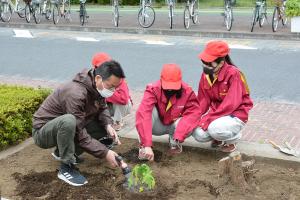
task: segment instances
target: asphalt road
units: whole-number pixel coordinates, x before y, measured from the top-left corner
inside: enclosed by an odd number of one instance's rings
[[[14,33],[14,30],[9,28],[0,28],[0,42],[1,46],[0,63],[0,75],[12,77],[24,77],[28,78],[52,80],[61,82],[69,80],[79,71],[85,67],[91,67],[91,58],[93,54],[100,51],[104,51],[112,55],[112,57],[119,61],[124,68],[130,88],[134,90],[143,90],[147,83],[157,80],[159,77],[160,70],[163,64],[172,62],[180,65],[183,70],[183,79],[191,85],[197,92],[201,69],[201,64],[197,57],[198,53],[202,50],[206,42],[213,38],[206,38],[142,35],[92,33],[84,32],[53,31],[36,29],[24,32],[33,38],[19,37],[21,35]],[[234,62],[246,75],[251,91],[252,97],[256,100],[264,100],[293,102],[300,103],[300,82],[298,78],[300,74],[299,62],[300,48],[300,41],[283,41],[239,39],[225,39],[231,45],[231,55]]]

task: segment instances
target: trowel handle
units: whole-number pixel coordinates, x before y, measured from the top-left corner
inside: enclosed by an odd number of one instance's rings
[[[120,155],[116,155],[118,156],[115,156],[115,158],[119,166],[121,166],[121,161],[122,163],[123,159]]]
[[[119,156],[115,156],[115,158],[118,163],[118,164],[122,169],[123,174],[125,175],[130,173],[131,171],[131,169],[127,166],[124,168],[122,168],[122,163],[120,163],[124,160],[123,159],[122,157],[118,155]]]
[[[273,145],[274,148],[279,149],[280,149],[280,146],[275,143],[274,141],[270,140],[269,139],[269,143]]]

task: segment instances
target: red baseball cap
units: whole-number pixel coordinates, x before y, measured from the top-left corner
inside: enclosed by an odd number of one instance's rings
[[[207,43],[205,48],[204,51],[199,54],[198,57],[202,60],[206,62],[212,62],[218,58],[220,57],[224,57],[229,54],[230,49],[229,48],[228,44],[226,42],[222,41],[214,40],[216,41],[211,41]]]
[[[177,90],[181,88],[182,77],[182,73],[180,67],[176,64],[164,64],[161,73],[161,78],[162,88],[165,89],[173,90]]]
[[[112,59],[109,55],[103,52],[99,52],[101,53],[97,53],[93,56],[92,61],[92,66],[95,68],[99,67],[102,63],[109,61],[113,60]]]

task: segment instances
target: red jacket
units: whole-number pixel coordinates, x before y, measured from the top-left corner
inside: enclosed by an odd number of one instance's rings
[[[175,122],[178,118],[182,117],[177,126],[173,137],[181,142],[185,141],[184,140],[193,129],[197,127],[199,120],[201,116],[199,111],[200,109],[198,101],[196,96],[191,87],[186,84],[187,83],[182,82],[182,95],[180,99],[176,99],[176,95],[172,96],[170,99],[171,104],[169,105],[169,109],[167,109],[168,102],[165,96],[161,87],[161,83],[162,82],[158,81],[151,84],[147,85],[142,101],[136,113],[136,128],[139,134],[140,138],[141,145],[147,147],[152,145],[152,112],[154,107],[156,107],[158,111],[161,122],[165,125],[169,125]]]
[[[123,79],[120,84],[116,89],[112,97],[106,98],[106,101],[111,103],[116,104],[124,105],[128,104],[129,99],[131,101],[132,101],[130,96],[129,93],[129,89],[125,80]]]
[[[237,67],[225,63],[221,69],[216,79],[211,84],[209,77],[203,73],[199,85],[198,94],[198,98],[200,105],[202,117],[200,121],[199,125],[203,130],[207,130],[210,123],[214,120],[223,116],[231,115],[237,117],[246,123],[248,119],[249,110],[253,107],[253,103],[249,95],[249,91],[247,83],[244,75],[239,70]]]

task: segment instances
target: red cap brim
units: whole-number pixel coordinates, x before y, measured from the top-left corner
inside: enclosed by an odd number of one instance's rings
[[[162,88],[168,90],[179,90],[181,87],[181,81],[173,82],[162,81],[164,80],[160,81],[162,82]]]
[[[198,55],[199,59],[200,59],[206,62],[212,62],[218,58],[218,57],[207,54],[204,50],[203,52]]]

